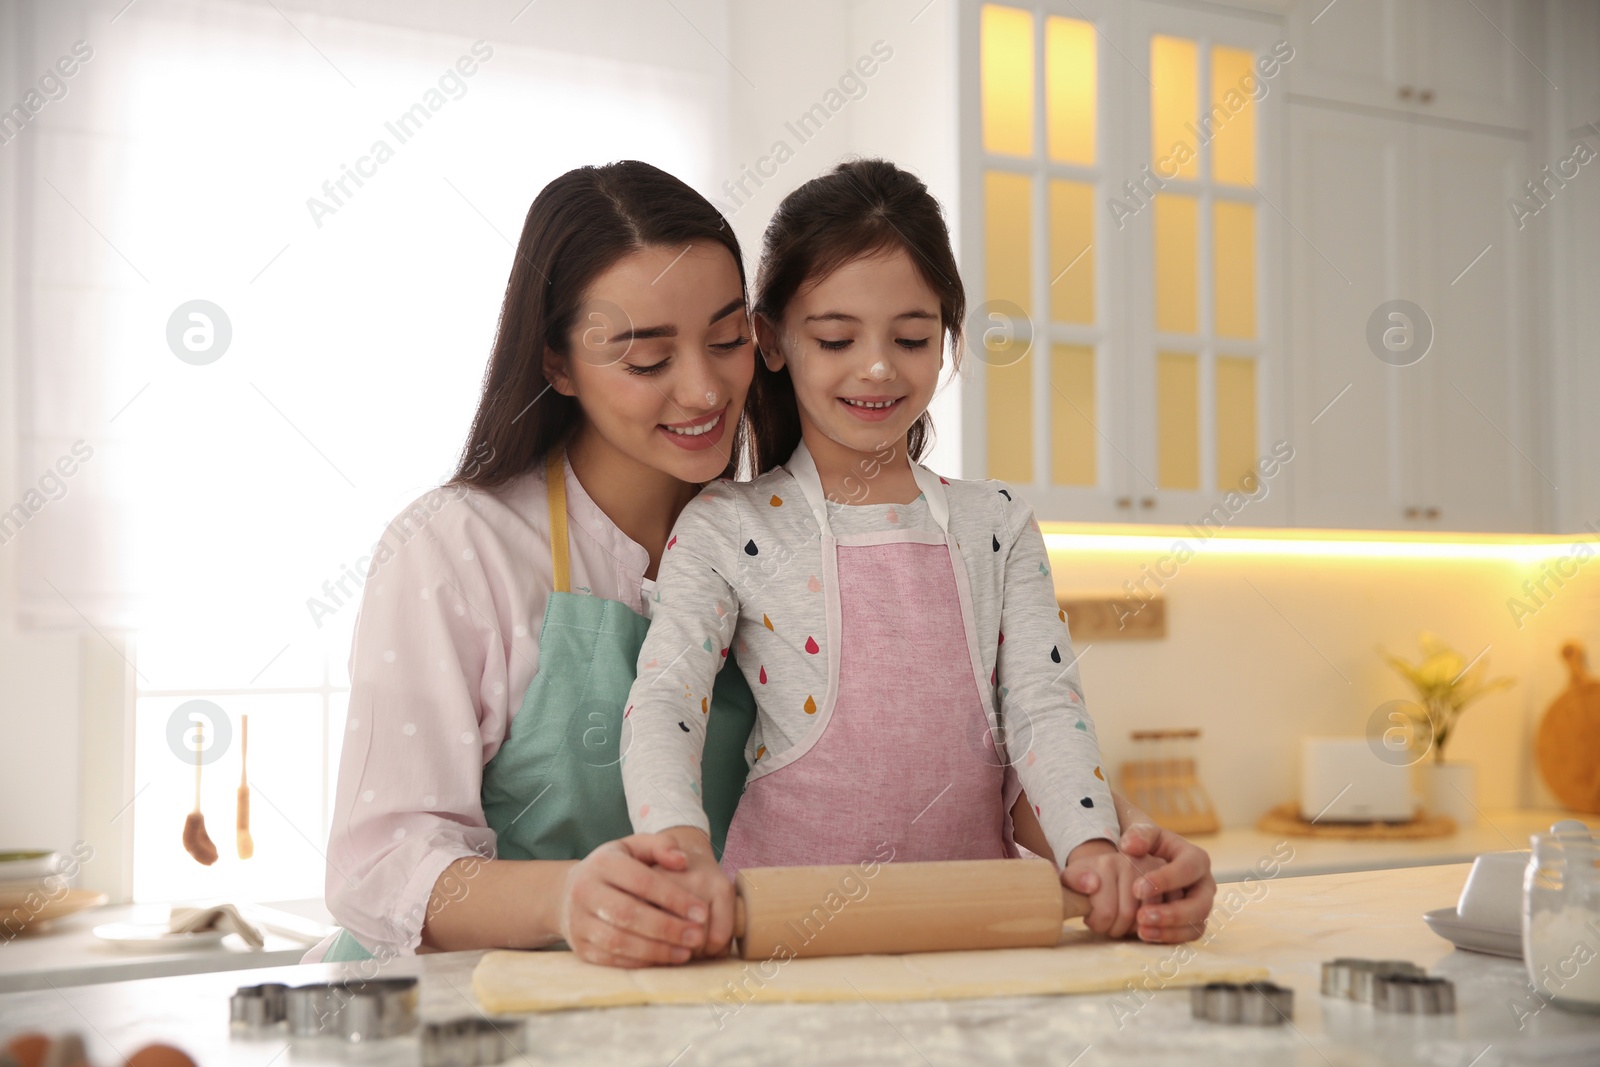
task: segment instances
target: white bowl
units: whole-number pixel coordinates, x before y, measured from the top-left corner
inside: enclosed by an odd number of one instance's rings
[[[60,866],[60,855],[54,851],[38,849],[25,850],[0,850],[0,883],[22,881],[38,882],[56,873]]]
[[[1485,929],[1520,932],[1524,875],[1530,856],[1529,850],[1483,853],[1475,859],[1457,905],[1459,920]]]

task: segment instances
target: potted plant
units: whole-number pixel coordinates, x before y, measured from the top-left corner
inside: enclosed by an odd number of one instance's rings
[[[1422,768],[1424,802],[1430,811],[1451,816],[1460,825],[1470,825],[1477,820],[1475,768],[1470,764],[1446,761],[1446,747],[1465,708],[1484,696],[1515,684],[1511,677],[1488,679],[1487,649],[1469,662],[1430,632],[1418,635],[1423,658],[1414,664],[1380,648],[1382,657],[1413,686],[1421,711],[1408,713],[1418,722],[1412,741],[1422,750],[1417,759],[1423,759],[1431,748],[1434,759]]]

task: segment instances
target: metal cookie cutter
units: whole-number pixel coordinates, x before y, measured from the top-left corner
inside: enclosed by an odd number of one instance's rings
[[[1321,991],[1323,995],[1341,997],[1365,1003],[1373,1003],[1375,978],[1380,976],[1399,975],[1426,977],[1426,971],[1409,961],[1397,960],[1371,960],[1355,958],[1338,958],[1322,963],[1321,976]]]
[[[1455,999],[1453,983],[1440,977],[1393,974],[1375,975],[1373,1004],[1376,1010],[1395,1013],[1436,1015],[1441,1014],[1455,1014]]]
[[[261,985],[241,987],[230,998],[230,1024],[256,1030],[273,1027],[286,1018],[288,986],[278,983],[269,983]]]
[[[1243,983],[1215,982],[1191,988],[1191,1017],[1213,1022],[1255,1025],[1279,1025],[1293,1017],[1293,990],[1268,981]]]
[[[286,996],[286,1015],[291,1035],[298,1037],[313,1037],[323,1033],[323,1024],[328,986],[324,984],[311,984],[290,989]]]
[[[418,982],[416,978],[393,978],[314,984],[288,989],[285,998],[285,1013],[291,1035],[298,1037],[337,1036],[352,1042],[399,1036],[415,1028],[417,1022]]]
[[[471,1016],[443,1022],[430,1022],[424,1025],[421,1036],[421,1067],[489,1067],[521,1053],[514,1038],[523,1032],[522,1020],[494,1020],[483,1017]]]

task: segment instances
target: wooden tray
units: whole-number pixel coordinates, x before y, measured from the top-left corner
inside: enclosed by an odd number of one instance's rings
[[[1448,816],[1430,814],[1424,810],[1410,821],[1402,823],[1373,822],[1369,823],[1312,823],[1302,818],[1294,801],[1274,807],[1257,822],[1256,828],[1264,833],[1297,836],[1358,840],[1414,840],[1450,836],[1457,831],[1457,823]]]

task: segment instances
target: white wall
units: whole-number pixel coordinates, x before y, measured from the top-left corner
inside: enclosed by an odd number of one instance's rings
[[[952,235],[958,234],[955,104],[955,4],[934,0],[824,0],[801,7],[771,2],[738,3],[732,7],[732,39],[737,62],[755,84],[734,83],[731,180],[736,182],[761,166],[768,176],[721,193],[718,199],[732,216],[753,280],[765,224],[785,194],[849,157],[883,157],[917,174],[946,209]],[[960,477],[960,382],[948,379],[931,408],[938,437],[925,462],[940,472]],[[860,77],[861,88],[844,102],[815,136],[797,136],[796,118],[835,90],[848,72]],[[874,56],[874,47],[888,50],[890,59],[867,64],[874,73],[861,78],[855,63]]]
[[[37,847],[67,851],[78,838],[81,730],[80,725],[79,640],[76,634],[35,634],[0,636],[0,716],[4,737],[0,767],[0,849]]]
[[[14,542],[0,546],[0,737],[0,849],[35,847],[66,850],[78,839],[80,719],[79,646],[77,634],[19,635],[12,632],[15,609]],[[0,146],[0,214],[7,222],[0,229],[0,429],[0,508],[8,508],[19,497],[16,382],[17,313],[16,268],[18,230],[16,216],[19,145]],[[31,70],[31,56],[23,55],[20,8],[0,4],[0,100],[20,99],[25,61]]]
[[[94,845],[97,856],[79,881],[120,895],[128,884],[123,860],[133,825],[125,810],[137,791],[130,778],[132,685],[122,636],[109,626],[104,611],[72,583],[101,588],[87,557],[58,533],[91,534],[120,527],[82,512],[87,482],[116,463],[110,448],[72,483],[71,492],[0,548],[0,800],[0,847],[69,849],[79,839]],[[0,403],[0,509],[8,509],[62,450],[37,448],[34,443],[82,429],[67,424],[102,391],[101,367],[74,380],[54,404],[35,400],[18,347],[26,335],[35,337],[37,358],[58,357],[80,343],[99,300],[88,295],[88,270],[70,269],[52,280],[77,287],[80,313],[61,323],[34,310],[33,297],[19,297],[19,287],[37,280],[18,276],[36,218],[66,209],[58,201],[28,202],[38,177],[21,177],[35,158],[49,159],[51,141],[86,133],[114,143],[120,132],[84,117],[90,89],[116,91],[129,50],[121,45],[158,15],[203,22],[211,14],[225,19],[234,13],[218,0],[144,0],[113,21],[122,0],[32,0],[0,5],[0,107],[10,108],[75,39],[87,39],[99,57],[74,78],[67,98],[53,104],[13,142],[0,146]],[[235,0],[267,18],[310,28],[329,24],[312,16],[402,26],[611,60],[636,61],[705,79],[715,86],[708,125],[725,130],[733,72],[722,57],[730,53],[728,0],[677,0],[672,4],[640,4],[627,0],[528,4],[468,0],[449,5],[407,0]],[[60,610],[59,631],[17,632],[20,581]],[[89,260],[113,254],[88,226],[75,231]],[[713,145],[706,169],[725,170],[726,140]],[[55,599],[41,581],[46,573],[65,596]],[[26,574],[18,571],[23,547],[34,556]],[[415,478],[427,482],[438,470],[418,467]],[[100,217],[97,205],[86,204],[85,216]],[[515,220],[538,189],[530,187]]]

